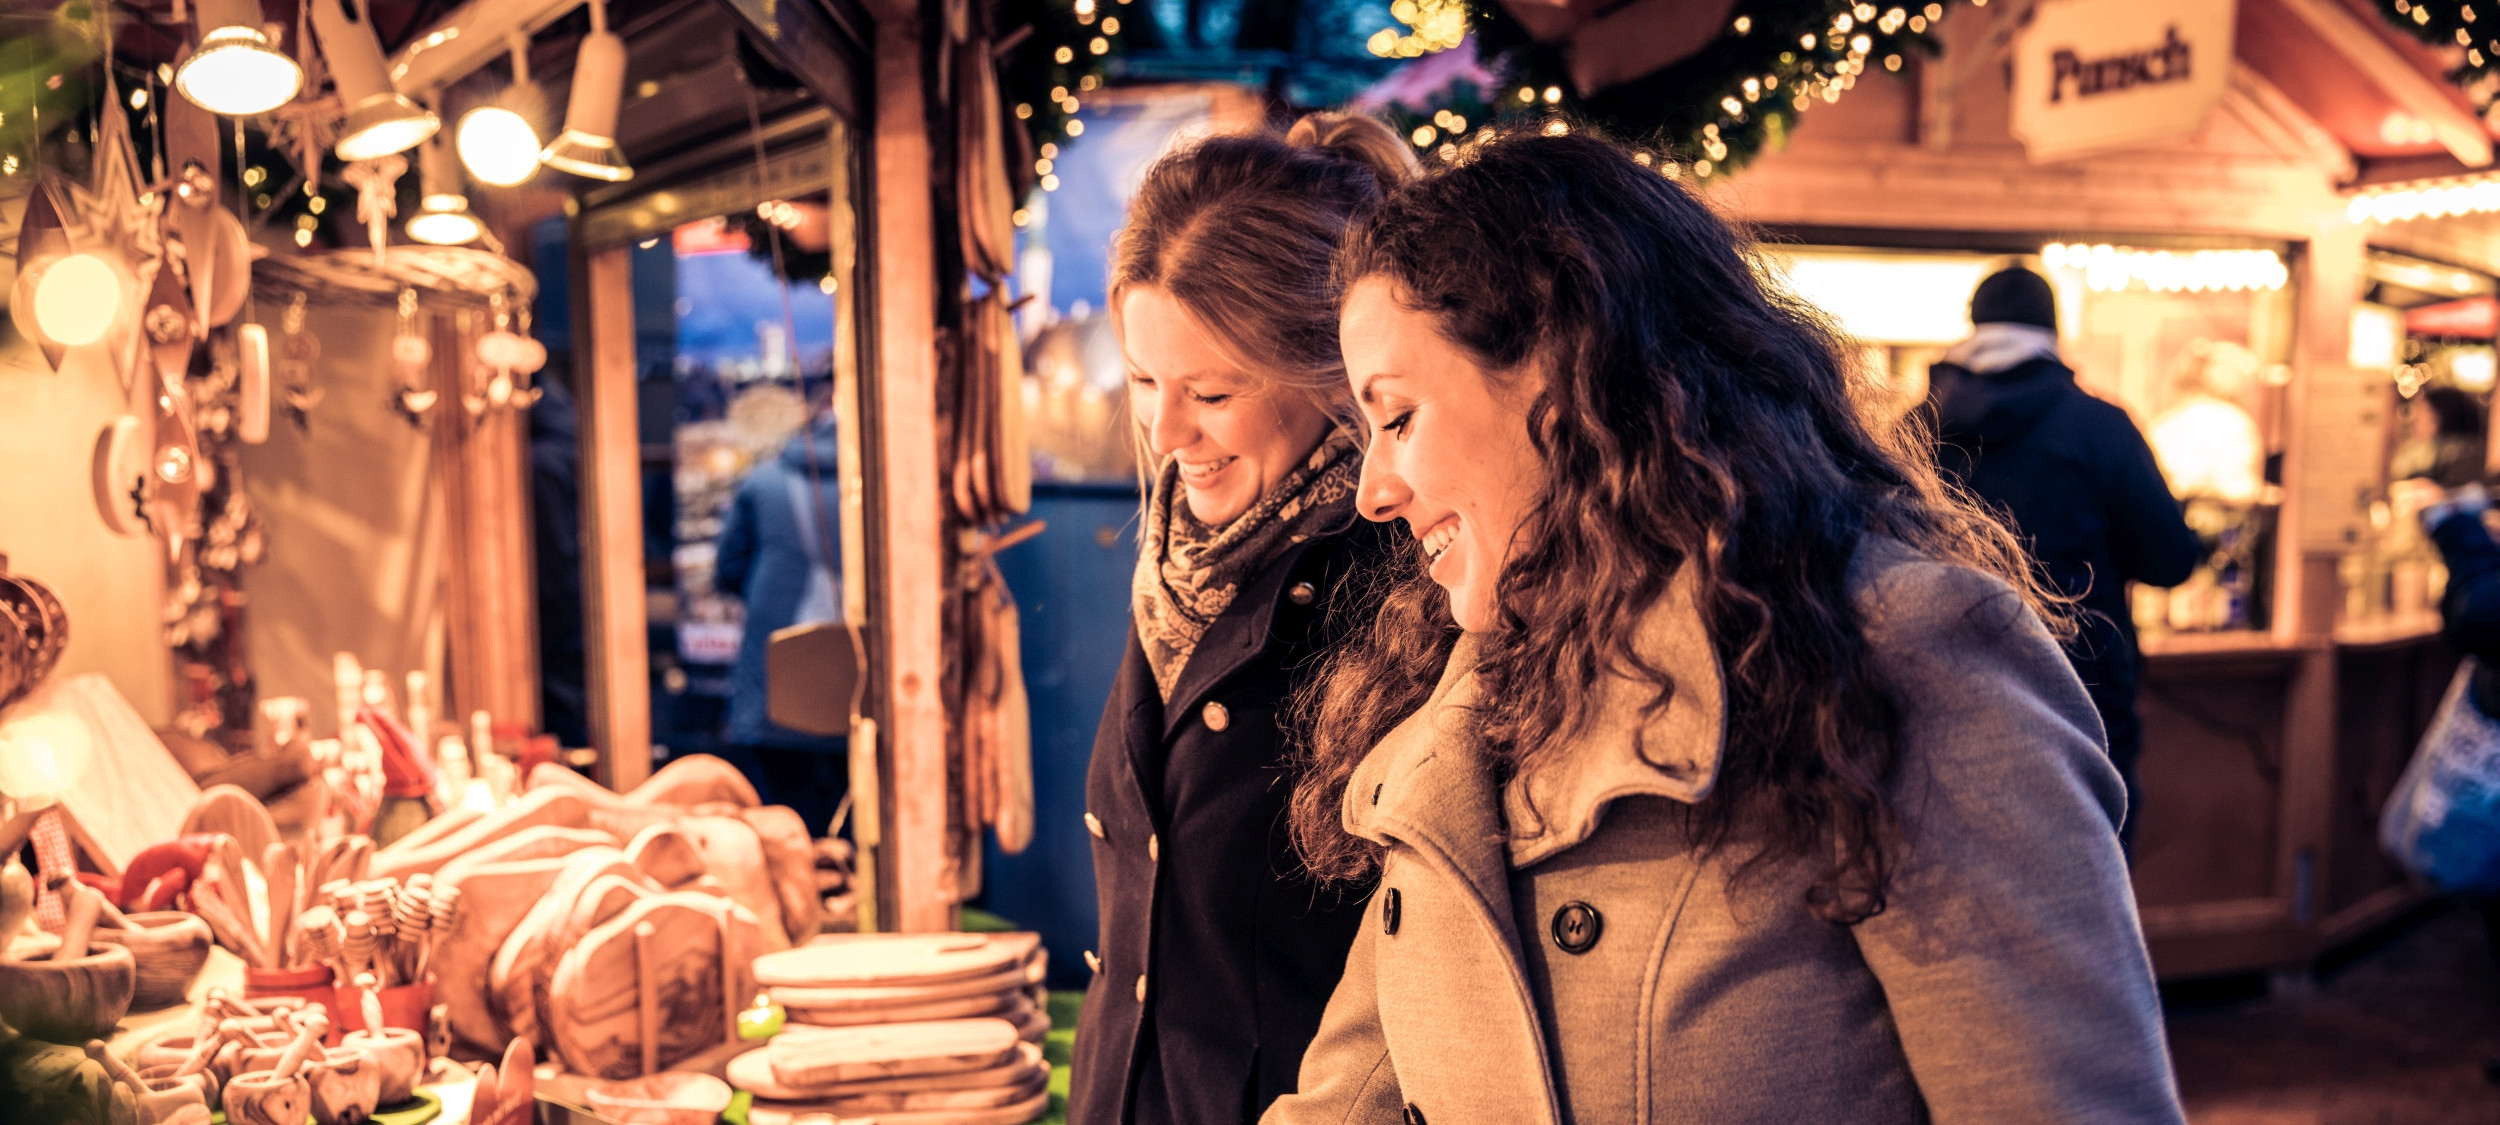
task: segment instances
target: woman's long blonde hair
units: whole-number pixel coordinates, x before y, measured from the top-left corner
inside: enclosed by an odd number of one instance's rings
[[[1148,170],[1113,246],[1107,298],[1117,333],[1123,296],[1133,286],[1158,286],[1173,297],[1243,370],[1286,392],[1304,395],[1339,425],[1356,419],[1339,348],[1332,263],[1345,231],[1379,205],[1387,189],[1415,174],[1418,165],[1401,139],[1384,124],[1369,117],[1320,111],[1301,118],[1282,137],[1270,132],[1212,137],[1162,157]],[[1135,426],[1141,473],[1151,479],[1154,467]]]

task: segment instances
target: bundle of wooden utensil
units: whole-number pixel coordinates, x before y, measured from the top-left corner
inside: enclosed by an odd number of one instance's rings
[[[1034,934],[833,935],[756,959],[755,977],[772,1001],[786,1009],[790,1023],[765,1046],[731,1060],[729,1082],[754,1094],[752,1125],[786,1125],[808,1115],[871,1116],[886,1125],[1020,1125],[1046,1112],[1048,1070],[1039,1045],[1050,1026],[1041,995],[1047,957]]]
[[[405,880],[379,878],[356,882],[337,880],[319,886],[314,897],[323,900],[295,914],[288,947],[296,965],[329,965],[340,983],[356,982],[361,975],[370,974],[377,988],[424,981],[435,948],[458,920],[460,894],[458,887],[434,888],[431,874],[417,873]]]

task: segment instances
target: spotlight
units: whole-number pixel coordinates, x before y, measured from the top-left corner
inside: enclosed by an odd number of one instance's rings
[[[263,16],[258,0],[198,0],[196,24],[201,33],[200,44],[175,73],[172,83],[189,100],[212,112],[232,116],[247,116],[267,112],[293,99],[303,86],[304,74],[296,62],[274,48],[262,28]]]
[[[484,226],[471,212],[459,176],[459,167],[444,141],[438,137],[424,145],[421,152],[421,200],[419,210],[405,225],[406,234],[416,241],[437,245],[463,245],[477,240],[484,234]]]
[[[498,99],[499,103],[474,109],[462,117],[457,129],[456,146],[459,157],[473,179],[495,186],[513,186],[528,180],[538,169],[541,140],[529,120],[541,112],[540,101],[530,79],[526,37],[516,32],[507,40],[514,83]]]
[[[539,156],[547,165],[572,174],[609,181],[624,181],[634,173],[617,144],[616,137],[627,59],[625,43],[607,27],[603,0],[590,0],[592,30],[584,38],[578,51],[564,130]]]
[[[387,77],[383,55],[360,0],[313,0],[313,23],[348,112],[334,150],[341,160],[355,162],[400,152],[424,142],[440,129],[439,117],[396,92]]]
[[[456,142],[460,161],[475,179],[498,187],[521,184],[533,175],[540,161],[538,136],[527,120],[513,110],[497,106],[486,106],[468,112],[458,124]]]

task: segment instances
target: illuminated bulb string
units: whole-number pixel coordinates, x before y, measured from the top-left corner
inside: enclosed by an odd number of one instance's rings
[[[2203,292],[2279,290],[2289,282],[2288,267],[2274,250],[2146,250],[2122,246],[2051,243],[2041,250],[2042,263],[2051,270],[2080,270],[2089,289],[2113,293],[2133,287],[2159,292]]]

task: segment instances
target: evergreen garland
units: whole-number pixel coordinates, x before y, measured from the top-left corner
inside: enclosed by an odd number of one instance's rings
[[[1500,81],[1489,97],[1461,82],[1429,113],[1400,114],[1400,124],[1427,159],[1456,160],[1466,148],[1507,127],[1560,128],[1565,121],[1585,122],[1625,141],[1653,147],[1701,179],[1724,175],[1785,142],[1786,133],[1815,98],[1832,103],[1871,70],[1898,71],[1914,52],[1933,56],[1939,47],[1930,30],[1955,0],[1739,0],[1718,37],[1700,50],[1657,71],[1584,97],[1573,88],[1563,48],[1534,41],[1527,29],[1496,0],[1465,0],[1469,26],[1485,65]]]
[[[2500,3],[2493,0],[2437,0],[2436,4],[2415,0],[2377,0],[2375,5],[2390,24],[2429,46],[2452,53],[2462,48],[2462,56],[2449,74],[2451,81],[2464,91],[2478,112],[2489,112],[2500,93]]]
[[[1046,160],[1056,153],[1056,144],[1082,131],[1075,121],[1083,96],[1103,86],[1107,59],[1122,45],[1129,22],[1151,17],[1131,0],[1002,0],[994,16],[998,42],[1006,48],[998,56],[1000,84],[1013,115],[1026,130],[1033,150]]]

